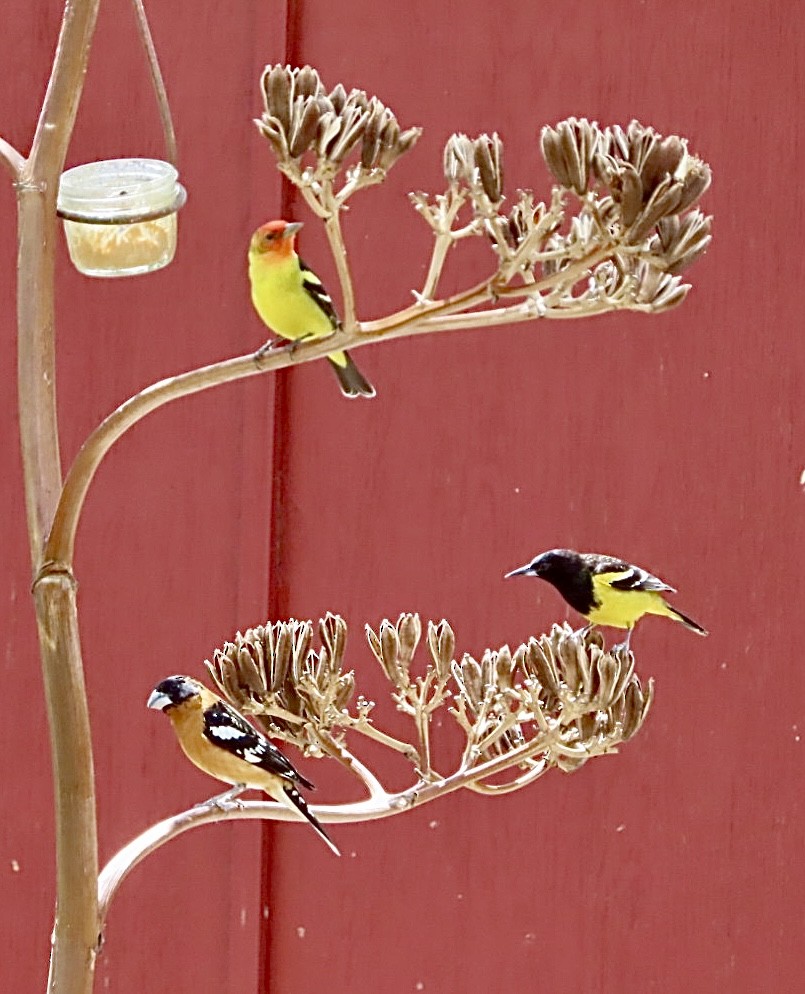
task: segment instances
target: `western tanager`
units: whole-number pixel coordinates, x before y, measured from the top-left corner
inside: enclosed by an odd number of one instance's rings
[[[187,758],[204,772],[239,789],[252,788],[261,790],[305,818],[334,852],[340,854],[319,821],[312,813],[297,787],[313,788],[313,784],[300,774],[283,754],[236,710],[198,681],[186,676],[177,675],[165,679],[155,687],[148,700],[148,707],[165,712],[170,720],[179,743]]]
[[[341,325],[331,299],[317,275],[300,259],[295,250],[295,236],[303,224],[276,220],[262,225],[252,236],[248,255],[252,302],[260,318],[278,336],[292,341],[329,335]],[[334,351],[327,356],[338,378],[342,393],[348,397],[375,397],[375,390],[362,375],[346,351]]]
[[[662,593],[675,592],[674,588],[641,568],[619,559],[599,554],[581,554],[569,549],[555,549],[540,554],[526,565],[510,572],[505,576],[533,576],[547,581],[555,587],[568,604],[593,624],[628,629],[627,644],[633,628],[637,621],[647,613],[673,618],[701,636],[709,634],[703,627],[667,603]]]

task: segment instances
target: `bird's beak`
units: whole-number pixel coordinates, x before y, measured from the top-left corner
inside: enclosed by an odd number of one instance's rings
[[[504,575],[504,578],[508,578],[516,576],[521,576],[534,575],[531,569],[531,565],[527,564],[508,573]]]
[[[170,698],[165,694],[154,690],[149,697],[147,703],[148,708],[159,710],[163,710],[171,704]]]
[[[303,227],[303,222],[292,222],[287,225],[282,233],[282,239],[285,240],[294,237]]]

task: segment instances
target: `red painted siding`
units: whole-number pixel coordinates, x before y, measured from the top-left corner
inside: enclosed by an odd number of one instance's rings
[[[805,455],[800,407],[802,254],[797,247],[803,133],[799,60],[805,31],[788,4],[635,3],[535,5],[346,1],[337,7],[295,2],[286,46],[284,4],[154,6],[152,20],[174,106],[189,199],[176,263],[160,275],[107,284],[81,279],[61,259],[59,315],[60,398],[66,462],[99,418],[130,393],[160,376],[257,345],[261,336],[245,294],[243,250],[253,224],[280,211],[281,191],[268,152],[252,129],[259,67],[285,57],[318,65],[326,79],[373,90],[426,135],[383,188],[357,197],[346,224],[363,317],[400,305],[422,276],[429,235],[403,198],[407,189],[437,187],[442,143],[452,130],[502,132],[509,185],[548,190],[533,138],[539,126],[573,113],[623,123],[632,117],[687,136],[714,169],[715,246],[691,272],[696,289],[682,309],[656,318],[630,316],[465,333],[362,350],[360,360],[380,392],[370,405],[342,401],[323,363],[278,378],[272,379],[229,386],[164,410],[135,429],[99,473],[79,536],[82,625],[95,728],[104,856],[160,815],[210,793],[209,783],[184,765],[163,726],[141,704],[154,680],[179,668],[193,671],[220,640],[266,612],[299,617],[337,609],[348,618],[361,686],[378,698],[384,688],[360,636],[362,624],[409,608],[454,622],[461,650],[516,642],[565,614],[551,590],[501,582],[503,571],[557,543],[616,552],[653,568],[680,588],[679,604],[712,629],[706,642],[662,621],[647,621],[634,640],[642,672],[657,677],[657,704],[644,730],[620,755],[498,801],[459,796],[385,823],[333,829],[345,855],[339,862],[297,825],[265,829],[262,902],[254,827],[222,826],[184,838],[134,873],[113,912],[99,978],[113,990],[331,992],[570,990],[595,992],[800,990],[804,909],[802,763],[805,681],[796,657]],[[6,698],[27,711],[0,728],[0,771],[6,802],[0,828],[0,932],[9,938],[0,973],[9,989],[30,989],[44,980],[52,885],[49,776],[30,607],[11,359],[0,385],[4,576],[0,604]],[[159,152],[158,126],[126,6],[105,4],[70,162],[111,154]],[[58,21],[49,4],[7,3],[0,132],[23,147],[31,133]],[[3,353],[13,350],[13,195],[0,182],[0,265]],[[334,284],[323,239],[312,222],[304,231],[304,255]],[[323,800],[348,789],[335,771],[311,764]],[[257,933],[267,907],[262,964]],[[486,257],[471,253],[475,275]]]

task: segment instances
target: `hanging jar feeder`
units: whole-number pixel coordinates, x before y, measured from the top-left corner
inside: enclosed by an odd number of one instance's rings
[[[170,263],[175,253],[177,234],[177,212],[186,202],[186,191],[178,181],[176,140],[165,88],[142,1],[133,0],[139,34],[148,59],[152,83],[158,103],[169,162],[145,158],[125,158],[97,161],[74,167],[62,173],[57,200],[57,213],[63,220],[70,258],[77,269],[86,275],[98,277],[128,276],[155,271]]]
[[[185,190],[178,182],[178,172],[173,166],[160,160],[131,158],[107,160],[77,166],[66,171],[61,178],[58,200],[58,214],[63,220],[70,258],[79,271],[89,276],[106,277],[129,276],[153,271],[166,266],[174,257],[177,234],[177,212],[186,200]]]

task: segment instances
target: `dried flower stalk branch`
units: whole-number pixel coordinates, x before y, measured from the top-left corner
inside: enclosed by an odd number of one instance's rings
[[[542,132],[541,151],[557,181],[548,204],[537,202],[529,191],[518,191],[510,209],[504,212],[503,145],[498,135],[452,135],[444,150],[445,193],[431,197],[421,192],[410,195],[415,207],[434,231],[434,246],[425,282],[413,305],[373,321],[357,321],[352,278],[339,217],[354,193],[383,181],[390,168],[417,143],[419,128],[401,129],[392,111],[375,97],[338,85],[328,92],[315,69],[267,66],[260,80],[265,112],[256,123],[276,155],[280,171],[297,186],[314,213],[324,221],[342,287],[344,322],[330,339],[302,341],[289,348],[229,360],[156,383],[125,403],[94,431],[81,450],[66,479],[48,539],[45,561],[61,569],[70,564],[78,519],[86,492],[104,454],[137,420],[171,400],[228,381],[319,358],[335,348],[351,348],[403,336],[531,321],[538,318],[566,319],[624,309],[655,313],[680,304],[691,287],[679,276],[709,245],[711,220],[692,206],[710,184],[710,168],[688,152],[683,138],[663,138],[640,124],[600,129],[596,124],[572,118]],[[445,298],[434,298],[448,250],[460,241],[473,235],[490,239],[496,264],[487,279]]]
[[[622,308],[657,313],[682,303],[690,288],[678,276],[708,247],[711,221],[693,206],[710,184],[710,167],[689,152],[684,138],[664,137],[634,121],[625,130],[617,125],[602,129],[595,123],[573,117],[541,132],[540,150],[556,181],[549,204],[537,203],[530,191],[517,191],[511,209],[504,210],[503,145],[499,135],[452,135],[446,145],[443,158],[447,191],[433,196],[418,191],[410,195],[415,208],[434,232],[434,246],[425,282],[414,306],[380,321],[361,325],[356,319],[352,286],[338,216],[354,192],[382,181],[391,166],[417,142],[419,129],[402,131],[390,109],[360,89],[347,93],[341,84],[328,93],[315,69],[267,66],[262,78],[264,113],[256,123],[271,145],[281,172],[296,185],[312,210],[325,221],[344,296],[346,328],[378,335],[415,315],[426,323],[457,311],[472,322],[482,307],[505,297],[527,298],[530,309],[515,305],[495,315],[500,324],[509,316],[518,320],[549,316],[578,316]],[[444,262],[453,245],[470,236],[487,236],[496,255],[496,268],[484,284],[445,302],[435,297]]]
[[[415,145],[422,129],[414,128],[401,132],[393,112],[376,97],[368,97],[364,91],[353,89],[348,93],[340,83],[328,93],[315,69],[309,66],[296,69],[277,65],[266,67],[261,79],[265,113],[255,122],[274,150],[282,173],[301,190],[307,204],[324,222],[338,272],[343,298],[343,323],[347,331],[353,330],[356,324],[354,292],[341,230],[340,215],[350,197],[357,191],[381,182],[399,157]],[[345,168],[345,162],[354,151],[354,163]]]
[[[570,773],[594,756],[614,751],[619,743],[632,737],[641,725],[651,704],[652,687],[645,694],[634,670],[634,656],[621,648],[605,651],[599,633],[555,625],[549,634],[531,639],[512,653],[508,646],[485,652],[480,661],[467,654],[455,661],[455,635],[446,621],[428,623],[426,640],[429,658],[421,676],[413,673],[414,658],[423,632],[417,614],[402,614],[395,624],[385,619],[377,630],[365,627],[370,648],[392,686],[391,696],[398,710],[411,717],[414,731],[407,753],[414,763],[417,783],[440,782],[447,778],[432,768],[429,739],[432,715],[446,705],[465,735],[465,749],[454,773],[476,771],[494,758],[509,758],[496,772],[514,772],[506,786],[525,776],[528,783],[537,767],[542,771],[555,767]],[[341,617],[329,614],[319,622],[321,648],[313,648],[313,623],[293,620],[246,630],[204,662],[218,690],[241,711],[255,716],[267,733],[293,744],[310,756],[330,755],[349,766],[354,754],[346,742],[371,727],[390,739],[369,714],[374,706],[355,694],[355,672],[344,669],[347,626]],[[352,770],[364,781],[365,767]],[[528,751],[530,761],[523,766],[523,752]]]
[[[356,694],[354,671],[344,669],[347,628],[341,617],[329,614],[318,623],[320,647],[313,647],[313,623],[291,619],[246,630],[204,662],[218,691],[242,712],[252,715],[268,734],[295,745],[308,756],[330,756],[348,767],[366,788],[368,797],[362,801],[314,807],[321,821],[345,823],[390,817],[463,788],[488,795],[504,794],[527,786],[553,768],[572,773],[594,757],[613,753],[640,730],[653,700],[653,681],[644,689],[635,671],[634,655],[621,647],[606,651],[599,632],[574,631],[565,623],[511,651],[508,646],[484,652],[480,661],[467,654],[455,660],[455,635],[447,621],[428,622],[426,642],[429,657],[420,676],[413,673],[415,655],[421,642],[422,628],[418,614],[401,614],[396,623],[384,620],[376,631],[366,626],[367,642],[392,687],[391,696],[398,709],[412,718],[412,742],[406,747],[413,766],[413,783],[403,791],[389,792],[355,756],[351,740],[373,729],[372,738],[397,750],[404,744],[378,729],[369,713],[374,706]],[[262,818],[286,820],[294,815],[278,804],[237,801],[225,806],[210,802],[156,824],[114,856],[99,878],[99,900],[103,920],[120,882],[143,857],[176,836],[199,824],[230,818]],[[434,771],[429,758],[429,729],[434,712],[445,706],[465,735],[465,745],[452,773]]]

